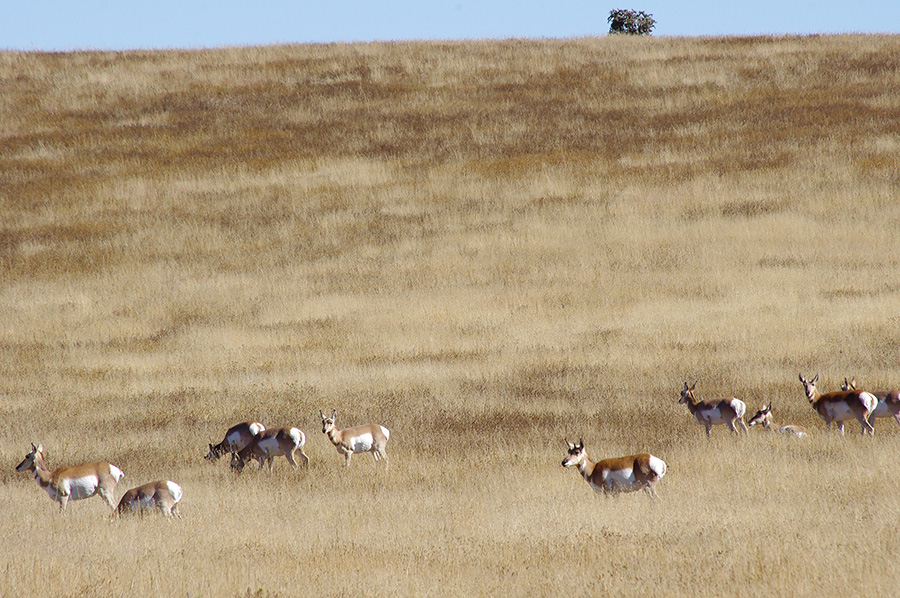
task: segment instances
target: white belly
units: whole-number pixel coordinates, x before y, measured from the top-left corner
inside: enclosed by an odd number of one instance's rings
[[[707,409],[705,410],[698,410],[696,413],[696,417],[699,422],[707,422],[711,424],[723,424],[727,421],[723,416],[719,409]]]
[[[277,441],[275,438],[267,438],[257,443],[257,447],[267,455],[272,454],[281,454],[282,450],[281,450]]]
[[[601,490],[608,492],[626,492],[636,490],[640,488],[632,469],[630,468],[621,470],[604,472],[602,479],[602,486]]]
[[[888,403],[884,401],[877,401],[875,408],[872,412],[870,417],[888,417],[893,415],[893,414]]]
[[[99,477],[92,475],[79,478],[66,480],[62,486],[68,494],[69,500],[77,500],[87,498],[92,496],[96,493],[99,483]],[[56,489],[48,485],[48,494],[55,500],[60,501],[60,496]]]
[[[350,447],[353,453],[358,453],[372,451],[374,444],[374,439],[371,433],[366,433],[355,437],[350,442]]]
[[[825,411],[830,421],[843,421],[855,419],[855,416],[848,405],[842,401],[840,402],[830,403],[826,405]]]

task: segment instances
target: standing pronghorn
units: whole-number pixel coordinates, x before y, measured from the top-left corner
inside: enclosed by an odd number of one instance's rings
[[[807,432],[805,428],[795,425],[789,425],[779,426],[774,423],[771,413],[772,405],[771,400],[768,406],[762,406],[754,416],[749,420],[748,425],[751,427],[757,424],[761,424],[766,431],[775,431],[779,433],[792,435],[801,438],[807,436]]]
[[[302,451],[306,441],[305,435],[299,428],[277,428],[263,431],[256,435],[250,443],[240,451],[232,454],[231,468],[240,473],[250,459],[258,460],[261,470],[267,462],[269,471],[273,471],[274,457],[283,455],[294,469],[298,465],[295,459],[295,452],[298,451],[307,469],[309,465],[309,457]]]
[[[227,430],[223,440],[219,444],[215,445],[209,444],[209,451],[205,458],[210,461],[216,461],[224,454],[229,452],[233,453],[238,452],[245,448],[259,433],[265,431],[265,427],[260,422],[243,422],[232,427]]]
[[[337,430],[335,426],[336,409],[329,418],[320,410],[322,421],[322,430],[328,437],[339,453],[345,455],[345,465],[349,466],[353,453],[371,452],[376,462],[383,458],[387,464],[386,446],[390,436],[390,431],[383,426],[375,424],[368,424]]]
[[[853,419],[859,420],[862,434],[874,434],[874,428],[869,421],[871,414],[877,406],[878,401],[871,393],[857,390],[838,391],[821,394],[816,386],[818,374],[810,381],[806,380],[800,373],[799,378],[804,387],[805,393],[810,403],[821,418],[826,422],[827,428],[831,430],[831,424],[835,422],[842,435],[844,422]]]
[[[565,467],[577,466],[579,471],[595,492],[609,494],[621,492],[628,492],[644,489],[651,498],[657,498],[655,485],[666,473],[667,467],[664,461],[650,454],[641,454],[602,460],[596,463],[590,460],[582,442],[580,438],[577,444],[568,443],[568,454],[561,464]]]
[[[705,427],[707,436],[710,437],[712,425],[725,424],[733,433],[737,433],[735,422],[746,434],[747,428],[743,420],[746,409],[744,402],[736,398],[725,399],[713,401],[698,401],[694,394],[696,382],[690,386],[685,382],[678,404],[685,403],[697,422]]]
[[[176,505],[182,500],[183,490],[177,483],[170,481],[158,481],[148,483],[130,490],[125,493],[121,499],[116,510],[116,517],[130,511],[142,514],[147,510],[156,508],[167,517],[173,516],[181,518]]]
[[[117,484],[124,476],[123,472],[117,467],[106,462],[100,462],[59,468],[52,471],[48,469],[44,460],[42,445],[36,446],[32,443],[32,449],[15,469],[19,471],[31,471],[40,487],[46,491],[51,499],[60,503],[60,510],[64,511],[69,500],[79,500],[99,494],[111,508],[116,508],[113,498]]]
[[[878,402],[875,408],[869,416],[871,422],[873,418],[888,417],[893,417],[900,426],[900,392],[896,391],[887,391],[871,392]],[[856,385],[855,378],[849,381],[845,378],[844,382],[841,387],[843,391],[857,390]]]

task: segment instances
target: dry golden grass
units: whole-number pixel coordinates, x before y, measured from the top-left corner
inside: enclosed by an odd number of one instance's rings
[[[870,388],[900,384],[897,232],[900,228],[900,38],[893,36],[672,39],[632,39],[619,36],[599,39],[290,46],[183,52],[0,54],[0,417],[3,596],[116,596],[149,591],[168,596],[427,595],[836,596],[895,593],[900,549],[900,429],[879,419],[876,438],[829,435],[808,406],[796,374],[820,374],[825,390],[851,375]],[[168,477],[185,487],[181,522],[149,517],[112,521],[100,499],[74,502],[64,516],[28,476],[12,471],[32,442],[42,442],[53,466],[106,458],[126,471],[117,495],[144,482]],[[305,430],[311,470],[232,473],[201,458],[229,425],[251,418]],[[670,465],[654,503],[642,495],[601,498],[561,463],[565,437],[582,437],[592,458],[650,451]],[[771,399],[776,422],[806,425],[812,436],[804,441],[760,432],[736,439],[719,426],[709,441],[677,399],[683,381],[698,379],[701,398],[738,395],[752,411]],[[375,422],[391,428],[388,471],[357,455],[348,471],[320,430],[319,409],[338,409],[338,426]]]

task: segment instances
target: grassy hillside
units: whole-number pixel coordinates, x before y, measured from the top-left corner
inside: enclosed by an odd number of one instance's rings
[[[900,200],[900,38],[894,36],[668,39],[600,39],[288,46],[181,52],[0,53],[0,416],[0,503],[3,507],[0,595],[114,596],[147,591],[172,596],[418,595],[839,596],[895,592],[900,548],[900,429],[892,420],[877,420],[875,438],[861,438],[855,421],[845,437],[827,433],[802,393],[798,372],[835,391],[845,375],[873,390],[900,385]],[[13,471],[32,443],[42,442],[52,467],[108,459],[127,474],[116,495],[147,481],[172,478],[185,488],[182,522],[150,517],[112,521],[100,498],[71,503],[63,516],[29,476]],[[231,424],[250,419],[305,430],[311,470],[294,472],[280,459],[273,474],[247,470],[240,477],[201,458]],[[642,495],[597,497],[575,472],[561,468],[566,439],[582,438],[593,459],[649,451],[669,463],[656,503]],[[752,412],[771,400],[776,421],[810,427],[811,437],[799,440],[753,430],[740,439],[717,426],[710,441],[677,398],[684,382],[697,380],[700,398],[738,396]],[[338,409],[338,426],[375,422],[391,428],[388,470],[359,454],[349,469],[321,432],[320,410]]]

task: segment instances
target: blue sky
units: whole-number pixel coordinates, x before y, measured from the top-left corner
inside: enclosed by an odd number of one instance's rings
[[[526,38],[559,38],[607,34],[606,18],[612,8],[625,8],[650,12],[657,21],[655,36],[669,36],[841,33],[900,33],[900,0],[693,0],[671,1],[643,0],[604,1],[592,0],[25,0],[0,0],[0,49],[53,50],[217,47],[289,43],[443,39]]]

